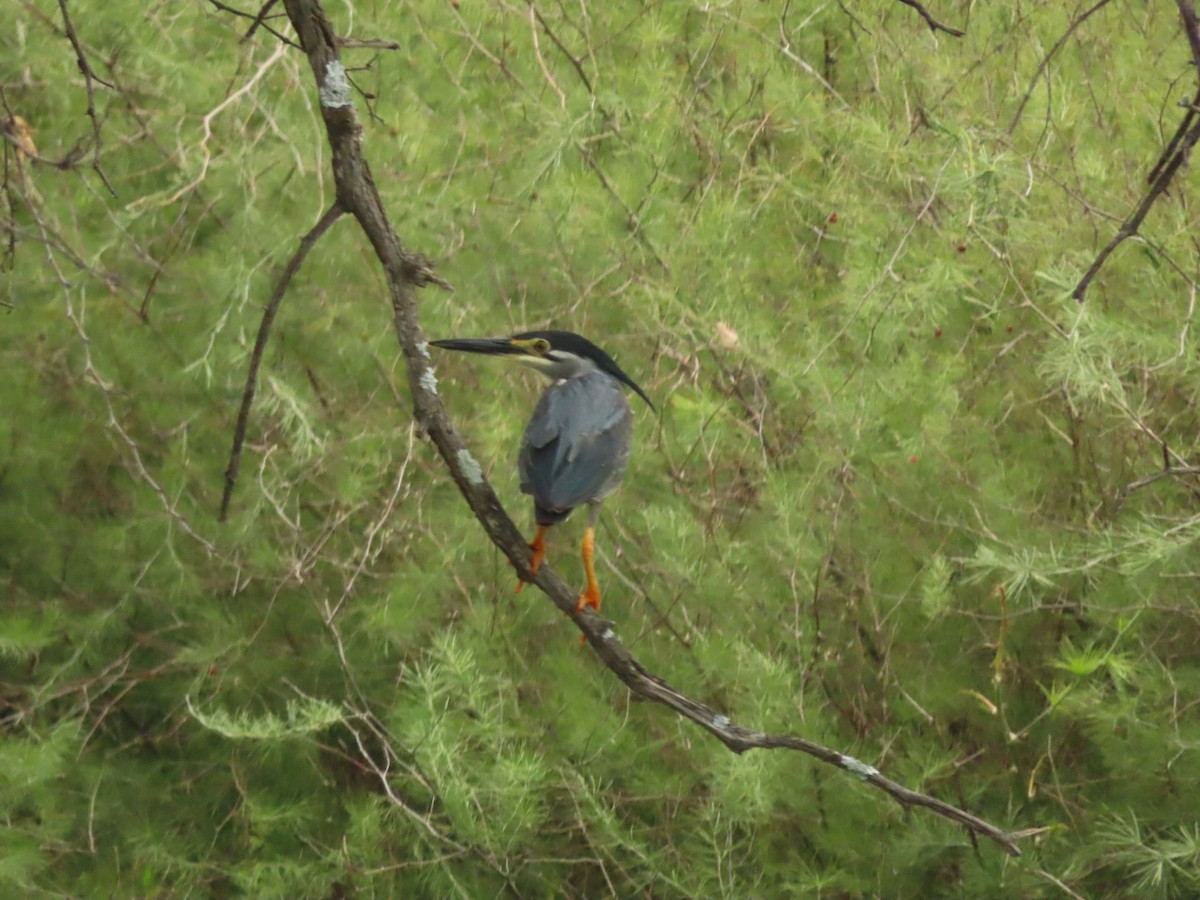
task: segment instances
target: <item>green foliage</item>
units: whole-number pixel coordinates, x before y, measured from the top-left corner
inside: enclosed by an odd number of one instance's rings
[[[1195,785],[1200,783],[1196,475],[1160,470],[1198,461],[1194,179],[1185,169],[1078,304],[1070,295],[1084,269],[1133,207],[1192,90],[1192,61],[1172,4],[1110,4],[1072,32],[1067,4],[925,4],[967,37],[932,36],[913,9],[894,3],[329,4],[333,26],[350,38],[395,40],[396,49],[347,46],[367,155],[402,242],[434,259],[457,292],[420,298],[430,336],[499,334],[552,323],[596,337],[652,395],[662,415],[638,410],[636,457],[600,523],[605,612],[647,667],[746,726],[806,735],[1009,829],[1043,829],[1015,862],[921,810],[908,815],[844,773],[783,751],[735,755],[662,709],[633,703],[532,587],[521,592],[414,427],[381,272],[355,224],[342,220],[317,244],[284,299],[265,357],[230,521],[216,522],[233,425],[262,308],[296,243],[334,198],[308,62],[270,33],[289,30],[275,12],[244,42],[249,20],[201,3],[143,7],[78,0],[67,5],[92,68],[102,142],[94,171],[86,88],[56,9],[26,4],[0,36],[1,115],[25,119],[45,159],[83,152],[73,169],[32,163],[4,141],[0,361],[0,730],[0,895],[39,897],[930,897],[1191,896],[1200,891]],[[440,390],[501,497],[527,523],[512,457],[539,382],[480,359],[435,357]],[[578,580],[578,522],[552,531],[550,565]]]
[[[1115,816],[1097,828],[1097,844],[1106,859],[1131,877],[1133,887],[1145,896],[1187,896],[1200,887],[1200,834],[1195,825],[1166,829],[1160,834],[1147,835],[1134,814],[1130,813],[1126,817]]]
[[[311,700],[304,702],[291,702],[287,704],[285,715],[281,717],[270,715],[257,717],[244,713],[230,713],[220,710],[205,712],[197,709],[188,702],[188,711],[198,724],[226,739],[272,742],[282,738],[299,736],[319,732],[341,721],[343,715],[336,705],[326,702]]]

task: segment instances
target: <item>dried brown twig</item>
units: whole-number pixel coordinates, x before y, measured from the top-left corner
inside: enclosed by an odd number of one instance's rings
[[[433,442],[473,513],[479,520],[490,540],[510,559],[522,578],[535,584],[576,624],[602,662],[639,698],[662,704],[705,729],[736,754],[755,748],[795,750],[842,769],[889,795],[905,808],[922,807],[964,826],[969,832],[990,838],[1015,857],[1021,854],[1016,842],[1028,833],[1009,833],[963,810],[894,782],[866,763],[798,736],[767,733],[741,726],[713,708],[688,697],[645,668],[618,638],[611,623],[590,610],[576,611],[576,592],[545,564],[534,574],[529,571],[530,551],[522,535],[507,513],[450,419],[441,400],[416,307],[416,289],[430,283],[446,284],[434,275],[427,260],[403,249],[391,226],[361,148],[361,129],[351,101],[350,85],[339,57],[338,42],[318,0],[283,0],[314,74],[330,147],[337,194],[336,207],[357,219],[383,267],[390,295],[396,334],[404,357],[416,421]]]

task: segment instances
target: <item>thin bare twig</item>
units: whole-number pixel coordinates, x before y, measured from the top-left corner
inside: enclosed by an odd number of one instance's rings
[[[116,198],[116,193],[102,169],[100,160],[101,146],[101,126],[96,111],[94,81],[114,90],[114,85],[96,75],[89,62],[77,35],[68,10],[67,0],[58,0],[66,34],[75,52],[77,65],[84,77],[87,100],[87,114],[93,126],[92,168],[111,195]]]
[[[1023,835],[1006,832],[967,812],[889,780],[871,766],[819,744],[795,736],[771,734],[739,726],[713,708],[689,698],[646,669],[617,637],[611,623],[589,610],[576,611],[576,592],[545,564],[534,574],[529,570],[530,548],[504,508],[450,419],[440,397],[417,310],[415,289],[430,281],[428,263],[402,248],[388,218],[361,149],[361,128],[352,104],[335,37],[319,0],[283,0],[315,77],[330,147],[339,207],[356,217],[382,264],[391,296],[395,330],[406,364],[415,418],[436,447],[463,496],[492,542],[508,557],[523,580],[533,582],[575,623],[602,661],[637,696],[666,706],[709,732],[735,753],[756,748],[796,750],[842,769],[890,795],[905,808],[921,806],[962,825],[970,832],[991,838],[1013,856],[1021,855],[1016,841]]]
[[[1159,158],[1147,176],[1147,183],[1152,184],[1157,178],[1163,166],[1167,164],[1174,156],[1180,144],[1188,134],[1197,114],[1200,101],[1200,88],[1196,96],[1190,104],[1181,103],[1185,108],[1185,113],[1176,130],[1161,153]]]
[[[955,37],[964,37],[965,31],[949,26],[945,25],[934,18],[922,4],[916,0],[899,0],[897,1],[916,10],[926,22],[932,32],[941,31]]]
[[[85,152],[84,145],[86,138],[77,143],[66,155],[59,159],[48,158],[38,153],[36,147],[22,130],[23,120],[17,115],[5,121],[0,118],[0,139],[12,145],[23,157],[40,164],[66,171],[77,167]]]
[[[1110,0],[1100,0],[1096,4],[1072,20],[1064,32],[1042,59],[1030,80],[1029,84],[1007,129],[1007,133],[1011,135],[1015,129],[1036,86],[1051,61],[1066,43],[1074,32],[1090,17],[1112,1]]]
[[[1131,483],[1122,488],[1118,495],[1120,499],[1126,498],[1133,492],[1156,482],[1164,478],[1170,477],[1200,474],[1200,466],[1191,465],[1181,466],[1170,465],[1161,470]]]
[[[338,42],[339,46],[349,49],[373,49],[396,50],[400,49],[401,45],[397,42],[384,39],[371,39],[345,38],[339,37]]]
[[[203,155],[198,172],[189,182],[172,193],[161,203],[165,205],[173,203],[197,188],[206,178],[214,153],[210,145],[213,138],[213,124],[217,117],[233,104],[252,92],[255,86],[268,72],[277,63],[286,55],[286,45],[280,45],[237,90],[233,91],[207,113],[201,120],[202,132],[199,147]],[[130,208],[137,208],[149,202],[154,195],[146,195],[130,204]]]
[[[623,210],[626,215],[626,224],[636,239],[643,245],[663,271],[669,273],[670,267],[659,252],[645,229],[641,219],[637,212],[630,207],[611,183],[596,160],[592,151],[586,144],[579,142],[577,147],[584,161],[597,176],[601,184]]]
[[[551,40],[572,65],[590,95],[594,93],[593,85],[583,68],[580,58],[571,53],[551,28],[536,6],[531,1],[530,6],[531,12]]]
[[[256,391],[258,374],[272,324],[287,288],[311,249],[320,238],[345,211],[335,202],[321,217],[311,230],[303,236],[297,249],[286,265],[264,310],[251,357],[241,404],[236,425],[229,463],[225,472],[225,481],[219,516],[220,521],[226,520],[233,491],[236,484],[249,414]]]
[[[228,5],[217,0],[209,0],[210,4],[218,10],[227,13],[252,20],[252,26],[242,38],[243,42],[248,41],[259,26],[267,31],[284,44],[299,49],[298,45],[293,41],[267,24],[265,20],[265,14],[274,1],[269,2],[255,15]]]
[[[587,76],[579,59],[572,54],[557,36],[533,3],[529,4],[529,19],[536,58],[545,78],[559,99],[560,108],[565,108],[566,102],[565,92],[559,87],[542,55],[536,27],[539,23],[555,45],[573,66],[589,94],[594,94],[592,82]],[[588,167],[595,173],[602,186],[623,210],[626,216],[626,223],[635,236],[664,271],[669,271],[669,267],[647,233],[638,213],[629,206],[609,181],[589,147],[583,143],[578,143],[577,148]],[[611,114],[601,105],[600,111],[616,133],[620,129],[613,120]]]
[[[250,27],[242,39],[243,43],[251,40],[256,30],[264,23],[268,13],[277,2],[277,0],[266,0],[266,1],[255,17]]]

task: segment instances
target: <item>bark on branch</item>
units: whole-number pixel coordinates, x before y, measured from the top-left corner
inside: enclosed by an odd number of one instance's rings
[[[1024,833],[1009,833],[967,812],[889,780],[868,764],[800,737],[771,734],[739,726],[718,711],[683,694],[646,669],[617,637],[612,623],[587,610],[575,612],[577,593],[545,564],[535,576],[529,570],[530,552],[523,536],[506,512],[450,419],[437,392],[437,383],[417,312],[416,289],[429,283],[441,283],[425,259],[402,248],[388,219],[361,147],[361,130],[351,102],[351,91],[339,54],[339,44],[318,0],[283,0],[315,76],[321,110],[331,149],[338,208],[357,219],[384,269],[391,299],[395,330],[404,356],[416,421],[434,443],[461,492],[491,541],[510,559],[522,577],[536,584],[578,627],[602,662],[638,697],[666,706],[705,729],[736,754],[755,748],[796,750],[842,769],[890,795],[906,808],[923,807],[960,824],[971,832],[992,839],[1013,856],[1021,855],[1016,842]]]

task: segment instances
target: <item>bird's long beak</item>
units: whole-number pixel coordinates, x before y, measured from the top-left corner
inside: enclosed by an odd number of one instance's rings
[[[527,354],[527,350],[509,338],[468,338],[466,339],[449,339],[430,341],[430,346],[446,349],[489,355],[514,356],[522,356]]]

